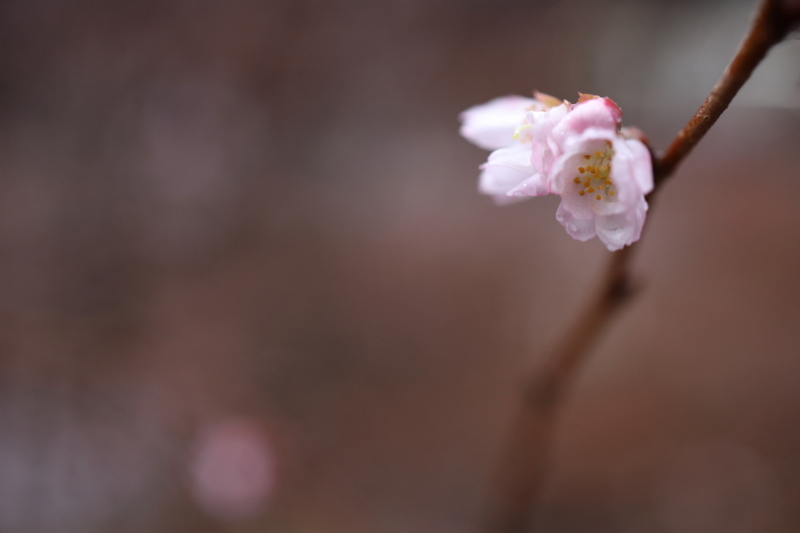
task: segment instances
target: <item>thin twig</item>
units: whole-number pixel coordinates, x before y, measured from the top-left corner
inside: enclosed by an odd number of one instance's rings
[[[513,424],[513,433],[501,467],[499,485],[503,491],[491,518],[490,531],[501,533],[513,533],[525,531],[528,525],[532,503],[537,501],[547,466],[558,406],[581,363],[606,325],[632,294],[627,271],[632,248],[627,247],[613,255],[601,283],[601,289],[589,303],[547,361],[547,366],[538,372],[524,385],[522,402]]]
[[[496,533],[525,533],[532,520],[532,510],[539,497],[549,459],[560,400],[565,396],[589,350],[612,319],[632,295],[629,271],[633,247],[627,247],[612,256],[596,293],[546,360],[546,366],[524,385],[521,405],[513,424],[513,431],[500,467],[496,505],[490,518],[489,531]],[[785,0],[763,0],[760,4],[750,31],[731,62],[710,94],[689,122],[678,135],[661,158],[654,158],[654,174],[657,190],[719,118],[772,46],[781,41],[798,19],[796,6]]]
[[[692,118],[676,137],[660,159],[656,161],[654,167],[657,185],[672,174],[679,164],[710,129],[725,110],[758,65],[764,58],[772,46],[782,41],[791,27],[793,19],[787,2],[779,0],[763,0],[760,4],[750,30],[733,59],[709,95]]]

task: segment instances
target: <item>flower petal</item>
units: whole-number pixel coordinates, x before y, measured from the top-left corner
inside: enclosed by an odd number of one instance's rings
[[[471,107],[460,114],[461,125],[460,134],[468,140],[480,147],[489,150],[494,150],[511,145],[517,128],[523,124],[526,112],[530,109],[544,109],[544,106],[535,100],[518,96],[508,96],[494,99],[484,104]]]
[[[557,221],[562,225],[570,236],[575,239],[581,241],[586,241],[593,238],[596,234],[595,225],[595,220],[578,217],[569,209],[569,207],[562,197],[562,201],[557,210],[556,217]]]
[[[591,128],[616,132],[621,120],[621,112],[614,102],[607,98],[596,98],[574,105],[571,112],[565,116],[553,130],[553,139],[564,148],[564,142],[582,133]]]
[[[518,144],[494,151],[489,157],[488,161],[482,167],[483,171],[479,183],[479,190],[485,194],[506,196],[509,191],[517,187],[537,174],[530,163],[531,153],[531,146]],[[497,199],[501,203],[508,203]]]
[[[629,139],[624,142],[630,151],[631,157],[631,167],[635,180],[643,194],[649,194],[654,189],[652,161],[650,152],[645,145],[641,141],[634,139]]]
[[[578,168],[584,163],[581,150],[572,150],[558,158],[552,166],[548,182],[548,185],[551,191],[556,194],[566,194],[566,191],[572,187],[574,179],[578,173]]]
[[[548,174],[551,170],[555,160],[561,153],[560,146],[551,140],[551,133],[555,126],[567,115],[571,108],[567,103],[551,108],[544,112],[528,112],[526,120],[531,126],[531,137],[533,144],[533,149],[532,162],[535,168],[544,174]]]
[[[546,181],[543,175],[537,173],[525,180],[521,183],[507,192],[507,195],[513,197],[521,197],[544,196],[550,194],[550,192],[546,185]]]
[[[521,184],[531,177],[531,173],[527,172],[511,167],[498,165],[492,166],[485,166],[479,180],[479,189],[481,193],[491,195],[499,195],[506,196],[508,192]]]
[[[635,209],[620,214],[612,215],[598,215],[595,219],[596,232],[599,238],[606,246],[609,251],[616,251],[639,240],[646,216],[647,203],[643,200]]]
[[[586,196],[588,204],[594,213],[599,216],[606,216],[619,214],[630,210],[632,208],[619,199],[618,196],[610,197],[606,195],[601,195],[601,199],[597,200],[594,194]]]

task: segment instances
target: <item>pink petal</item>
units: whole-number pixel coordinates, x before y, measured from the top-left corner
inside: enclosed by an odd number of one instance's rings
[[[571,108],[567,104],[563,104],[549,109],[545,112],[529,112],[527,116],[527,121],[531,126],[531,134],[533,142],[533,151],[532,162],[535,168],[545,175],[549,173],[556,158],[560,155],[561,151],[560,146],[556,143],[552,141],[551,134],[556,125],[560,123],[567,114]]]
[[[621,113],[618,107],[613,102],[606,98],[595,98],[573,106],[572,111],[565,116],[553,130],[554,139],[563,147],[565,141],[584,132],[590,128],[609,131],[616,134],[621,118]]]

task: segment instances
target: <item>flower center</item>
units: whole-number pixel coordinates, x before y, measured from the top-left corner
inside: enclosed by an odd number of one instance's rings
[[[607,141],[608,147],[604,150],[600,150],[581,156],[586,162],[581,166],[577,167],[577,175],[573,180],[578,187],[580,196],[584,196],[588,195],[599,201],[612,199],[616,194],[614,187],[614,183],[610,176],[611,170],[611,161],[615,152],[611,147],[611,143]]]

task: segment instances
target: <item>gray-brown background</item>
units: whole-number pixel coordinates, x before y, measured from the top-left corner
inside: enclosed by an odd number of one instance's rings
[[[193,1],[3,0],[0,4],[0,532],[478,532],[485,508],[492,468],[506,432],[519,383],[585,298],[608,254],[600,244],[571,241],[553,218],[558,199],[545,198],[500,209],[476,193],[477,166],[486,154],[457,137],[457,112],[496,96],[538,90],[574,100],[578,91],[611,96],[624,108],[626,124],[644,128],[656,147],[664,147],[705,97],[748,26],[750,2],[439,0],[200,0]],[[538,524],[547,532],[749,533],[798,531],[800,484],[800,274],[799,41],[781,44],[664,191],[635,261],[645,289],[603,338],[567,404]],[[191,497],[191,452],[203,427],[228,418],[246,419],[269,432],[278,466],[274,490],[259,512],[245,520],[220,520]]]

